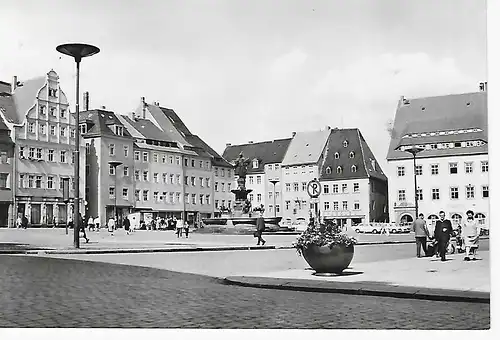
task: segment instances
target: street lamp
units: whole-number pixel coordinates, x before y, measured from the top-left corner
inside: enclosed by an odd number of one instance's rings
[[[421,152],[424,151],[424,148],[415,146],[411,148],[403,151],[405,151],[413,155],[414,175],[414,183],[415,203],[415,212],[416,210],[415,221],[418,217],[418,201],[417,184],[416,163],[416,155]]]
[[[100,49],[94,46],[85,44],[75,43],[70,43],[57,46],[56,50],[61,53],[70,56],[74,58],[76,63],[76,119],[75,126],[76,124],[75,139],[75,166],[74,170],[75,174],[74,176],[75,180],[74,209],[74,248],[80,248],[79,239],[79,224],[80,220],[79,218],[80,214],[79,210],[79,183],[80,154],[79,118],[79,85],[80,63],[82,58],[94,55],[100,52]]]
[[[108,162],[111,167],[114,168],[115,184],[114,210],[115,228],[115,230],[118,224],[117,204],[118,187],[117,189],[117,167],[120,165],[122,165],[122,162],[116,161],[112,161]]]
[[[279,180],[275,179],[269,181],[273,184],[273,188],[274,204],[274,217],[276,217],[276,192],[275,187],[277,182],[278,184]]]

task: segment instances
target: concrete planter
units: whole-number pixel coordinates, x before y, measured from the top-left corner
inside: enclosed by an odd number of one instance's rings
[[[336,245],[331,248],[328,246],[320,246],[312,245],[302,250],[302,255],[309,265],[318,273],[334,273],[339,274],[348,267],[352,260],[354,253],[354,245],[347,246],[343,245]]]

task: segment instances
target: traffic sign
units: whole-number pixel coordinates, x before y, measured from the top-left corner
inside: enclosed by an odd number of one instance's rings
[[[307,191],[309,195],[312,198],[318,198],[321,192],[321,187],[320,182],[316,179],[314,179],[310,181],[307,186]]]

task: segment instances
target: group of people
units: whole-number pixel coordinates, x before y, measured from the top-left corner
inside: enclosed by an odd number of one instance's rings
[[[424,214],[420,213],[418,217],[413,223],[412,228],[415,235],[418,258],[422,257],[421,248],[426,256],[432,256],[436,255],[440,257],[442,261],[446,261],[446,254],[448,245],[450,241],[451,237],[457,237],[465,246],[465,254],[464,261],[476,260],[476,255],[479,244],[480,227],[474,217],[474,213],[471,209],[466,212],[467,217],[465,222],[460,225],[457,231],[454,231],[450,220],[446,219],[444,210],[439,212],[439,218],[436,222],[433,235],[431,235],[424,219]],[[427,238],[433,241],[429,248],[427,246]]]

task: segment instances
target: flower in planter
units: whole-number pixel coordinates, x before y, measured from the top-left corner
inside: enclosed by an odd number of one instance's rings
[[[331,248],[336,245],[343,245],[347,247],[357,243],[357,238],[349,236],[344,232],[343,232],[341,227],[334,224],[320,224],[310,223],[306,230],[299,236],[293,246],[301,256],[302,255],[302,251],[312,245],[321,246],[328,246]]]

